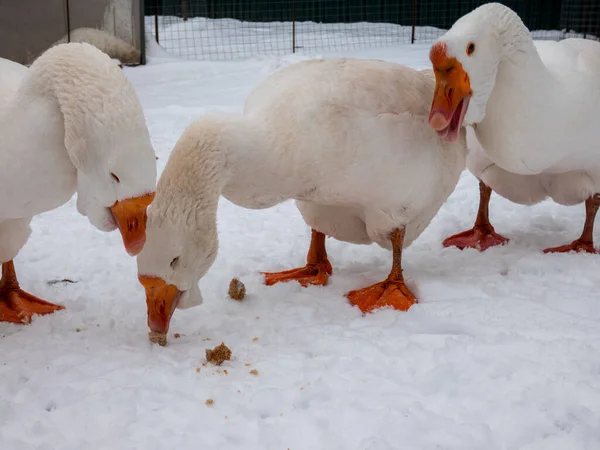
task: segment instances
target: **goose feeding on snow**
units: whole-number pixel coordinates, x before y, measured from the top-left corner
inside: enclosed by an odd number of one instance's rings
[[[29,238],[31,217],[66,203],[77,192],[77,208],[98,230],[109,231],[119,228],[127,252],[134,256],[139,252],[145,241],[146,210],[153,197],[156,179],[156,162],[142,110],[133,88],[117,65],[105,54],[91,45],[71,43],[59,45],[46,51],[28,68],[4,59],[0,60],[0,195],[0,261],[2,265],[2,278],[0,282],[0,321],[29,323],[33,314],[46,314],[62,308],[20,290],[12,261]]]
[[[509,8],[497,3],[482,5],[461,18],[431,47],[430,56],[436,78],[436,92],[430,112],[430,123],[446,141],[452,141],[463,124],[476,126],[468,136],[470,151],[467,157],[467,167],[480,181],[480,203],[474,229],[450,237],[443,242],[445,246],[472,247],[484,250],[491,246],[506,243],[507,239],[494,232],[488,217],[488,206],[492,190],[513,202],[529,205],[538,203],[549,197],[557,203],[568,206],[585,202],[586,217],[582,235],[570,244],[544,250],[548,252],[585,251],[595,253],[592,236],[594,220],[600,201],[600,128],[597,123],[600,110],[600,43],[582,39],[566,39],[559,42],[533,41],[530,33],[517,14]]]
[[[428,124],[429,105],[435,88],[432,70],[419,71],[389,62],[350,59],[304,61],[287,67],[269,76],[248,97],[243,115],[208,116],[191,124],[177,142],[157,185],[156,197],[148,212],[147,243],[138,257],[139,280],[146,290],[149,328],[155,333],[167,333],[173,309],[198,305],[203,301],[197,283],[213,264],[217,254],[217,207],[220,194],[238,206],[255,209],[267,208],[293,198],[305,221],[313,230],[306,266],[286,272],[265,274],[267,284],[295,280],[304,285],[325,285],[332,271],[325,248],[325,236],[357,244],[375,243],[393,251],[392,270],[385,281],[347,294],[348,298],[364,312],[386,306],[405,311],[416,301],[402,278],[401,251],[420,235],[453,190],[465,166],[466,144],[463,132],[457,142],[445,143]]]

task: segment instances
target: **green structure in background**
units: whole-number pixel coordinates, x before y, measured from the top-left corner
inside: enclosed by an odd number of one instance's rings
[[[477,0],[298,0],[145,0],[145,15],[166,15],[184,17],[231,18],[243,21],[262,22],[270,22],[309,21],[323,23],[382,22],[404,25],[427,26],[447,29],[460,17],[480,5],[489,2]],[[504,4],[516,11],[530,30],[565,30],[600,36],[600,8],[597,0],[499,0]]]

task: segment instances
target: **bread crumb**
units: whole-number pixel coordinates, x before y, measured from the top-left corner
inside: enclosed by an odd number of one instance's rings
[[[229,296],[233,299],[240,301],[245,297],[246,290],[245,286],[241,281],[234,277],[230,282],[229,287]]]
[[[198,373],[202,370],[201,369],[200,367],[196,367],[196,373]]]
[[[148,336],[150,341],[161,346],[166,346],[167,342],[167,337],[166,333],[160,333],[152,331],[150,331]]]
[[[251,366],[251,363],[246,363],[245,366]]]
[[[179,333],[175,333],[174,336],[175,339],[179,339],[181,336],[181,334]]]
[[[260,375],[259,374],[258,370],[254,369],[253,368],[250,372],[250,374],[256,375]]]
[[[225,375],[228,375],[228,372],[225,368],[224,371],[223,371]]]
[[[221,344],[213,349],[206,349],[206,357],[207,361],[212,363],[216,365],[221,365],[223,361],[231,359],[231,350],[222,342]]]
[[[212,399],[207,399],[205,402],[206,405],[212,405],[214,402],[214,400]]]
[[[260,339],[257,337],[255,337],[251,340],[254,342],[258,341]]]

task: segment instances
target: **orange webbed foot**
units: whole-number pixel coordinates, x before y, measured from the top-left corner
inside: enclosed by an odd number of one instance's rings
[[[417,302],[416,298],[403,282],[386,280],[367,287],[362,289],[351,291],[346,294],[346,297],[364,313],[370,312],[376,309],[390,306],[394,309],[402,311],[406,311]]]
[[[582,241],[578,239],[569,244],[542,250],[545,253],[565,253],[572,252],[585,253],[596,254],[599,252],[594,248],[593,243],[589,242]]]
[[[332,267],[328,260],[323,261],[325,262],[314,264],[308,264],[304,267],[280,272],[263,272],[265,279],[265,283],[269,286],[280,282],[297,281],[304,287],[311,285],[316,285],[323,286],[327,284],[329,276],[332,274]]]
[[[32,295],[20,289],[11,289],[0,292],[0,321],[7,322],[27,324],[31,322],[33,314],[44,315],[52,313],[56,311],[64,309],[64,306],[53,304]]]
[[[489,248],[495,246],[503,245],[507,244],[509,240],[501,235],[495,232],[493,228],[489,228],[474,228],[454,235],[447,238],[443,241],[443,247],[449,247],[453,246],[460,249],[473,248],[480,251],[484,251]]]

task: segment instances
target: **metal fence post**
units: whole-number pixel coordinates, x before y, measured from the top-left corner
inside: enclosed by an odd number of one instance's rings
[[[139,15],[141,33],[140,42],[140,52],[141,50],[140,59],[140,65],[146,65],[146,43],[145,20],[145,0],[139,0]]]
[[[296,15],[295,4],[295,0],[292,0],[292,48],[292,52],[295,53],[296,45]]]
[[[412,17],[412,21],[411,40],[411,44],[414,44],[415,38],[416,19],[418,6],[418,0],[413,0]]]
[[[157,43],[159,43],[159,35],[158,16],[158,0],[156,0],[154,1],[155,11],[154,15],[155,21],[155,38]]]
[[[188,19],[188,0],[181,0],[181,9],[183,20],[183,21],[187,21]]]
[[[66,0],[66,5],[67,33],[67,42],[70,43],[70,7],[69,0]]]

